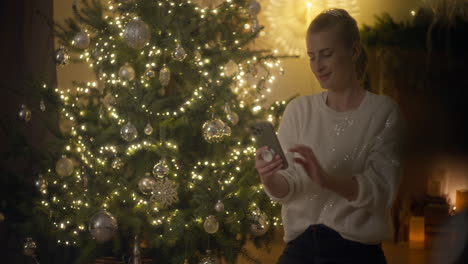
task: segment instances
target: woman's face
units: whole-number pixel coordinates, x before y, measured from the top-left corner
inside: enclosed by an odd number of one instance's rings
[[[353,60],[358,57],[356,56],[357,50],[355,46],[351,47],[347,47],[339,35],[339,31],[337,27],[334,28],[315,33],[309,33],[307,37],[307,50],[310,61],[310,66],[312,71],[320,83],[321,87],[325,89],[342,90],[347,88],[349,84],[356,80],[355,70]]]

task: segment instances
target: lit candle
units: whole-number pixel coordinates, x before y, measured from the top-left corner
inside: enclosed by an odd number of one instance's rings
[[[312,4],[309,2],[306,3],[307,7],[307,16],[306,20],[307,20],[306,22],[307,24],[311,22],[312,18]]]

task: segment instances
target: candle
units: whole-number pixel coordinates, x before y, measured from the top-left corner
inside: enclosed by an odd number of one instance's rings
[[[307,2],[307,13],[306,22],[307,24],[311,22],[312,18],[312,4],[309,2]]]

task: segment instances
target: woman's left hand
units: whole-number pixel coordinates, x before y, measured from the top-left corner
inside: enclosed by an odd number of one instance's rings
[[[304,169],[304,170],[311,179],[313,181],[320,186],[324,188],[330,188],[329,178],[324,170],[323,170],[311,148],[307,146],[303,145],[297,145],[289,149],[290,152],[296,152],[300,154],[303,158],[299,157],[294,158],[294,161],[300,164]]]

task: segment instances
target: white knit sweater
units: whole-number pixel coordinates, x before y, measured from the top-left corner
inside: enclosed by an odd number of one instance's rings
[[[284,240],[288,242],[296,238],[312,224],[324,224],[340,233],[344,238],[367,244],[376,244],[391,238],[392,230],[390,209],[396,195],[400,180],[400,158],[404,128],[404,122],[398,105],[388,97],[374,94],[368,91],[357,110],[345,112],[338,112],[326,105],[327,91],[317,94],[297,97],[289,103],[282,118],[278,133],[279,139],[283,149],[286,153],[289,165],[288,169],[279,171],[289,183],[289,193],[281,199],[274,197],[264,188],[267,194],[274,200],[282,204],[282,217],[285,233]],[[311,147],[324,170],[330,175],[338,180],[342,177],[355,177],[359,187],[357,200],[349,201],[333,192],[319,187],[308,177],[302,167],[293,160],[294,153],[287,153],[288,149],[298,143]]]

